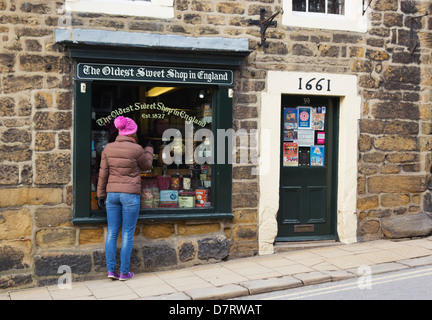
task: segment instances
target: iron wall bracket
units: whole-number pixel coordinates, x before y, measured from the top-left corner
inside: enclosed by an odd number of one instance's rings
[[[260,10],[260,20],[255,20],[249,19],[249,23],[253,25],[259,25],[260,27],[261,41],[258,46],[268,47],[270,45],[269,44],[266,40],[265,33],[268,27],[271,26],[277,26],[277,21],[273,21],[276,16],[280,13],[283,14],[283,10],[280,10],[268,18],[266,19],[265,17],[266,9],[262,8]]]
[[[427,10],[426,13],[422,15],[410,18],[410,45],[409,50],[411,55],[415,54],[414,53],[414,52],[419,44],[417,40],[414,39],[414,21],[415,19],[419,19],[423,17],[428,15],[429,13]]]

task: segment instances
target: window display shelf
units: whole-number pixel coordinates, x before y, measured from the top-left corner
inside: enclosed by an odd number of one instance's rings
[[[189,210],[185,210],[183,211],[177,208],[175,210],[171,210],[167,209],[162,212],[155,210],[141,210],[137,221],[160,221],[164,220],[167,221],[190,220],[213,219],[231,219],[235,216],[229,212],[213,212],[212,210],[213,208],[194,209],[193,211]],[[74,224],[88,224],[101,223],[103,224],[107,222],[106,216],[104,211],[100,211],[100,215],[95,214],[89,217],[76,217],[72,220]],[[99,213],[94,211],[91,213]]]

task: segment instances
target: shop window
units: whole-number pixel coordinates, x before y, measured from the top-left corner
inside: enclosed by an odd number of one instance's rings
[[[153,168],[141,173],[142,181],[141,208],[161,210],[168,208],[186,208],[190,209],[212,207],[212,197],[215,191],[212,187],[213,143],[213,89],[204,87],[171,87],[156,85],[120,85],[94,84],[92,90],[93,107],[92,112],[92,127],[91,210],[99,210],[96,198],[96,192],[101,154],[106,144],[115,140],[118,133],[114,125],[114,119],[120,115],[132,118],[138,125],[137,137],[138,143],[144,146],[151,144],[154,148],[154,155]]]
[[[232,125],[232,103],[228,93],[229,88],[209,85],[186,85],[171,83],[97,81],[86,83],[76,81],[74,171],[74,223],[104,222],[106,218],[105,209],[98,206],[96,193],[101,154],[106,144],[114,141],[118,133],[113,123],[115,118],[121,115],[132,118],[138,124],[137,143],[144,147],[150,143],[154,148],[153,167],[149,170],[141,173],[142,184],[140,220],[231,218],[231,188],[232,182],[230,161],[221,161],[217,154],[217,129],[228,130]],[[223,154],[228,158],[228,150],[223,150]]]
[[[282,20],[284,25],[297,27],[342,30],[361,32],[366,32],[367,28],[367,17],[363,13],[362,0],[353,0],[349,1],[341,0],[284,0],[284,14]]]

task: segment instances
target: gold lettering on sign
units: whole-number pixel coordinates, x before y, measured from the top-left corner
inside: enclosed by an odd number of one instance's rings
[[[160,112],[147,113],[143,113],[141,116],[144,118],[163,119],[166,115],[170,116],[171,114],[185,120],[185,122],[189,123],[193,123],[199,126],[203,127],[208,123],[199,119],[195,116],[191,116],[181,109],[181,111],[175,108],[166,107],[162,102],[152,103],[146,103],[136,102],[126,107],[121,107],[114,110],[108,115],[100,118],[95,121],[99,126],[103,126],[109,123],[119,116],[127,114],[134,111],[145,110],[154,110]]]

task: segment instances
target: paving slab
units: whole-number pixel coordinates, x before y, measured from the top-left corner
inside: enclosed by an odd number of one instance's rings
[[[333,265],[340,269],[348,269],[358,267],[364,265],[372,265],[373,263],[372,261],[367,259],[366,256],[362,255],[350,255],[352,256],[348,256],[336,257],[328,258],[328,262]]]
[[[426,256],[424,257],[415,258],[411,259],[407,259],[398,261],[396,261],[402,264],[406,265],[410,267],[414,267],[428,265],[432,265],[432,256]]]
[[[313,268],[314,271],[318,271],[322,272],[329,271],[336,271],[340,270],[339,268],[326,261],[312,266],[310,267]]]
[[[311,250],[311,252],[312,252],[320,256],[328,258],[331,257],[335,257],[346,256],[350,254],[349,252],[338,247],[332,247],[330,248],[323,248]]]
[[[400,246],[393,249],[392,248],[392,252],[398,255],[403,259],[407,259],[416,258],[424,256],[428,256],[432,254],[432,251],[421,247],[412,246],[404,244]]]
[[[53,300],[47,288],[48,287],[42,287],[40,288],[35,288],[19,291],[12,291],[9,293],[11,300]]]
[[[96,299],[120,299],[124,298],[124,296],[132,298],[138,298],[138,296],[131,288],[124,284],[123,286],[101,287],[92,289],[91,291],[93,295],[94,295]]]
[[[220,266],[213,268],[204,268],[202,269],[196,268],[193,272],[195,275],[205,280],[214,286],[220,286],[233,283],[236,283],[248,280],[247,278],[225,267]]]
[[[303,282],[302,281],[291,276],[285,276],[281,277],[259,280],[249,281],[238,283],[242,286],[248,289],[250,295],[263,293],[281,290],[284,290],[293,288],[303,286]]]
[[[166,282],[155,274],[151,274],[149,275],[135,277],[129,280],[124,282],[127,286],[133,289],[141,288],[144,287],[148,288],[149,287],[166,285]]]
[[[6,301],[11,300],[11,299],[8,292],[3,292],[1,293],[0,294],[0,301]]]
[[[286,253],[283,255],[287,258],[294,261],[300,262],[305,259],[316,258],[321,256],[309,250],[305,250],[305,251],[294,252]]]
[[[427,249],[432,250],[432,238],[428,238],[426,239],[419,239],[408,241],[406,244],[414,246],[422,247]]]
[[[131,292],[124,294],[114,295],[102,298],[98,298],[97,300],[137,300],[139,297],[135,294],[136,293]]]
[[[407,266],[399,263],[393,262],[389,262],[391,263],[387,263],[372,265],[371,268],[372,274],[375,274],[384,273],[402,270],[409,268]]]
[[[264,278],[268,278],[281,276],[282,274],[275,270],[275,268],[269,268],[255,262],[251,262],[247,264],[231,265],[226,267],[230,269],[230,270],[250,280],[254,280]]]
[[[142,297],[136,300],[191,300],[191,298],[182,292],[175,292],[173,293],[160,295],[146,296]]]
[[[334,281],[339,281],[348,279],[356,277],[356,274],[352,272],[350,272],[346,270],[333,270],[329,271],[323,271],[321,272],[331,277],[331,281],[336,282]]]
[[[348,271],[356,275],[356,276],[360,276],[365,275],[366,272],[371,274],[371,275],[383,273],[396,271],[403,270],[408,268],[409,267],[400,263],[392,262],[388,262],[390,263],[386,263],[371,265],[367,265],[361,266],[357,268],[353,268],[346,271]]]
[[[175,278],[187,277],[191,277],[195,275],[191,269],[187,268],[183,269],[179,269],[167,271],[157,272],[153,273],[155,274],[160,278],[164,280]]]
[[[173,278],[165,279],[165,283],[166,282],[172,287],[178,291],[183,291],[195,289],[200,289],[209,287],[213,287],[213,285],[207,281],[195,275],[191,276],[189,276],[177,278]]]
[[[312,257],[304,259],[299,260],[297,263],[298,265],[299,263],[305,266],[312,267],[316,265],[320,264],[327,261],[325,260],[328,259],[323,257],[317,256],[316,257]]]
[[[297,263],[293,261],[286,258],[277,256],[275,255],[270,258],[258,260],[256,260],[256,263],[268,268],[273,269],[276,267],[283,267],[289,265],[294,265]]]
[[[93,294],[88,288],[84,282],[80,282],[82,283],[72,283],[72,285],[70,289],[66,288],[62,289],[57,286],[53,286],[47,287],[48,290],[50,294],[54,300],[66,300],[85,299],[89,298],[93,296]]]
[[[374,241],[368,242],[368,246],[371,247],[377,248],[379,249],[390,250],[394,248],[400,247],[405,241],[396,241],[380,240],[376,240]]]
[[[207,281],[214,286],[220,286],[233,283],[237,283],[248,280],[249,279],[245,277],[240,275],[233,272],[226,272],[228,273],[222,275],[210,276],[206,278]]]
[[[219,287],[207,288],[191,290],[186,290],[184,293],[189,296],[194,300],[213,300],[217,299],[220,300],[233,298],[248,295],[249,293],[247,289],[239,285],[233,284],[223,286]]]
[[[311,268],[303,265],[301,264],[297,264],[293,265],[289,265],[281,267],[273,268],[282,275],[293,275],[301,273],[310,272],[314,271],[315,270]]]
[[[356,254],[356,258],[363,258],[368,261],[370,261],[370,264],[379,264],[391,262],[395,261],[401,258],[401,256],[394,252],[390,250],[380,250],[382,251],[362,253],[357,255]]]
[[[318,272],[311,272],[307,273],[303,273],[294,275],[294,277],[302,281],[304,285],[320,284],[321,283],[327,282],[331,282],[332,279],[330,275],[324,273]]]
[[[341,249],[351,253],[352,254],[357,254],[361,253],[372,252],[381,251],[382,249],[383,248],[379,248],[370,244],[362,243],[356,243],[354,244],[342,246],[339,248]]]
[[[102,279],[87,281],[85,281],[86,286],[88,287],[90,291],[96,290],[96,289],[125,287],[127,282],[133,281],[132,279],[127,281],[112,280],[105,277]]]
[[[175,293],[179,292],[177,290],[166,283],[160,283],[162,284],[144,286],[136,287],[132,288],[133,292],[140,298],[151,296],[156,296]]]

